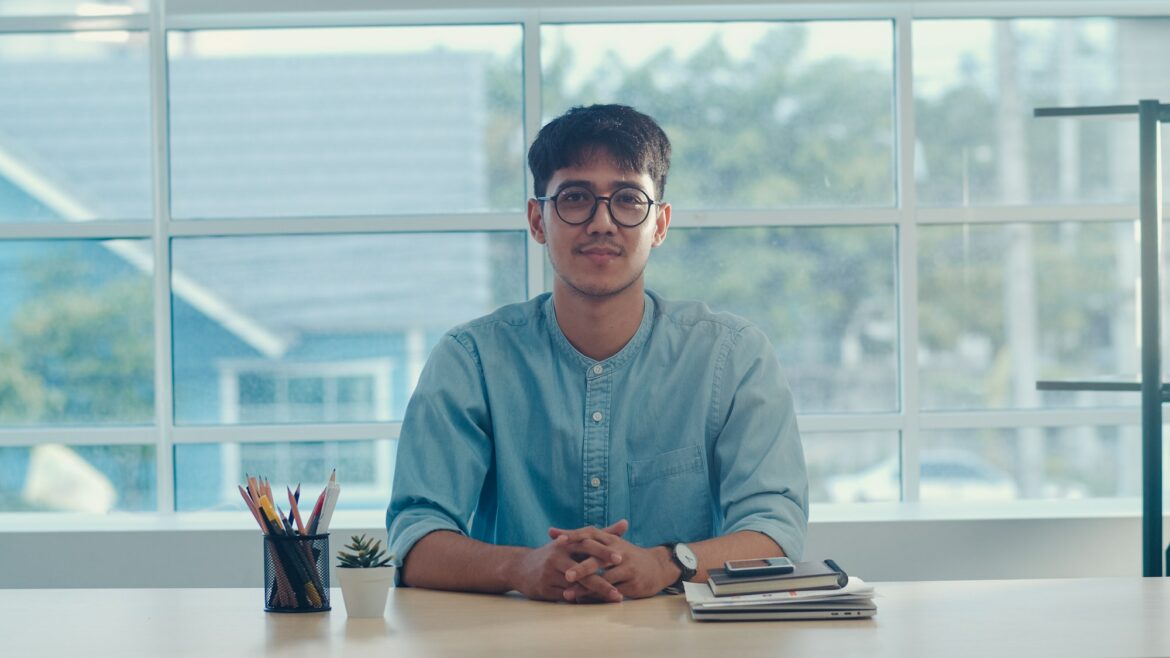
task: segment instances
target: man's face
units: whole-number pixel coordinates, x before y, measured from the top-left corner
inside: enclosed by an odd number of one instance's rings
[[[665,238],[670,219],[670,205],[653,205],[646,220],[636,227],[625,227],[614,222],[604,201],[600,202],[591,220],[579,225],[570,225],[560,219],[552,201],[542,202],[530,199],[528,206],[530,232],[538,243],[547,245],[550,261],[557,275],[553,287],[588,297],[601,298],[614,296],[641,282],[651,249],[661,244]],[[552,197],[567,187],[584,187],[598,196],[607,197],[621,188],[635,187],[657,200],[657,190],[648,174],[620,169],[605,150],[599,150],[582,164],[557,170],[549,181],[545,195]]]

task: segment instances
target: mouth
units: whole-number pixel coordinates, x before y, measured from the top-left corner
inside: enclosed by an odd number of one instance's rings
[[[576,248],[576,251],[581,254],[588,255],[602,254],[616,256],[621,255],[622,251],[618,246],[606,243],[590,243]]]
[[[621,255],[621,251],[615,248],[602,246],[590,246],[592,247],[581,248],[576,251],[580,254],[584,256],[596,264],[603,264],[615,259]]]

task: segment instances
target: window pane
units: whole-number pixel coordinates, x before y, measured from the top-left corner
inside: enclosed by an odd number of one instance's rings
[[[817,228],[674,229],[651,259],[647,274],[648,286],[668,298],[703,300],[715,309],[737,313],[761,327],[773,343],[801,413],[887,411],[897,410],[895,267],[895,229],[887,226]]]
[[[1078,427],[924,431],[921,458],[921,500],[926,501],[970,502],[1024,499],[1061,499],[1137,497],[1141,495],[1141,431],[1135,427]]]
[[[1139,267],[1133,222],[1044,223],[1040,224],[924,226],[919,232],[919,359],[922,405],[926,409],[966,409],[1138,405],[1137,394],[1036,390],[1036,380],[1084,379],[1123,375],[1134,377],[1140,370],[1140,354],[1135,339],[1138,330],[1135,280]]]
[[[178,218],[329,216],[520,209],[525,198],[522,119],[521,27],[510,25],[477,26],[199,31],[169,32],[173,215]]]
[[[153,414],[153,323],[151,293],[152,255],[149,241],[114,240],[110,241],[65,240],[0,242],[0,425],[41,426],[47,425],[151,423]]]
[[[1136,116],[1107,119],[1077,119],[1033,118],[1035,107],[1136,104],[1139,99],[1167,97],[1166,80],[1159,67],[1147,64],[1170,59],[1170,18],[1134,18],[1020,19],[1004,20],[919,20],[913,27],[915,116],[920,147],[915,156],[919,201],[936,205],[1137,202],[1138,132]],[[1164,144],[1163,159],[1170,155],[1170,145]]]
[[[900,435],[896,432],[853,432],[849,433],[803,432],[802,437],[809,478],[811,502],[851,503],[856,502],[897,501],[901,499]]]
[[[149,8],[149,0],[0,0],[0,15],[68,15],[91,16],[110,16],[137,13],[145,13]]]
[[[60,34],[10,34],[0,36],[0,150],[0,222],[55,222],[100,219],[143,219],[151,217],[150,120],[147,34],[139,32],[89,32]]]
[[[245,474],[258,475],[268,478],[275,492],[287,486],[294,489],[300,484],[302,514],[307,515],[334,468],[343,492],[338,503],[338,509],[384,509],[389,501],[396,454],[396,442],[391,440],[363,440],[359,441],[325,442],[188,444],[175,446],[176,509],[180,511],[237,510],[247,513],[236,487],[245,483]],[[278,501],[282,508],[288,511],[286,501]]]
[[[0,447],[0,512],[75,512],[102,513],[114,511],[152,511],[156,509],[156,478],[155,447],[150,445],[70,446],[46,443],[32,447]]]
[[[431,347],[447,329],[526,296],[525,234],[517,231],[489,233],[401,234],[176,239],[173,243],[175,409],[179,423],[252,423],[374,421],[399,419]]]
[[[628,104],[656,118],[673,141],[673,162],[665,197],[682,207],[756,208],[798,206],[891,206],[894,202],[893,41],[890,21],[840,21],[830,22],[681,23],[558,25],[541,27],[543,106],[546,121],[575,105],[616,102]]]

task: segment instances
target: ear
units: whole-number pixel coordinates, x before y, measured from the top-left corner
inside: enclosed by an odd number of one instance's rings
[[[661,245],[666,237],[670,223],[671,215],[671,207],[669,203],[664,203],[658,207],[656,215],[654,235],[651,244],[652,247],[657,247]]]
[[[538,201],[534,198],[530,198],[527,203],[527,212],[530,234],[537,243],[542,244],[546,244],[545,230],[542,209],[542,202]]]

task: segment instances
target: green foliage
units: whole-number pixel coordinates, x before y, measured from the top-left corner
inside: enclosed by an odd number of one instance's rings
[[[43,416],[46,408],[51,404],[60,405],[59,396],[51,396],[42,379],[27,369],[22,358],[22,353],[0,344],[0,423],[18,423]],[[50,397],[58,398],[50,401]]]
[[[351,542],[344,547],[350,551],[338,550],[339,567],[348,568],[372,568],[388,566],[394,558],[393,554],[387,557],[379,539],[368,538],[363,534],[359,536],[351,536]]]
[[[29,423],[149,422],[153,414],[153,333],[149,279],[125,275],[103,278],[89,270],[92,259],[74,252],[56,252],[53,258],[32,260],[25,268],[34,294],[12,314],[9,339],[0,344],[0,420]]]

